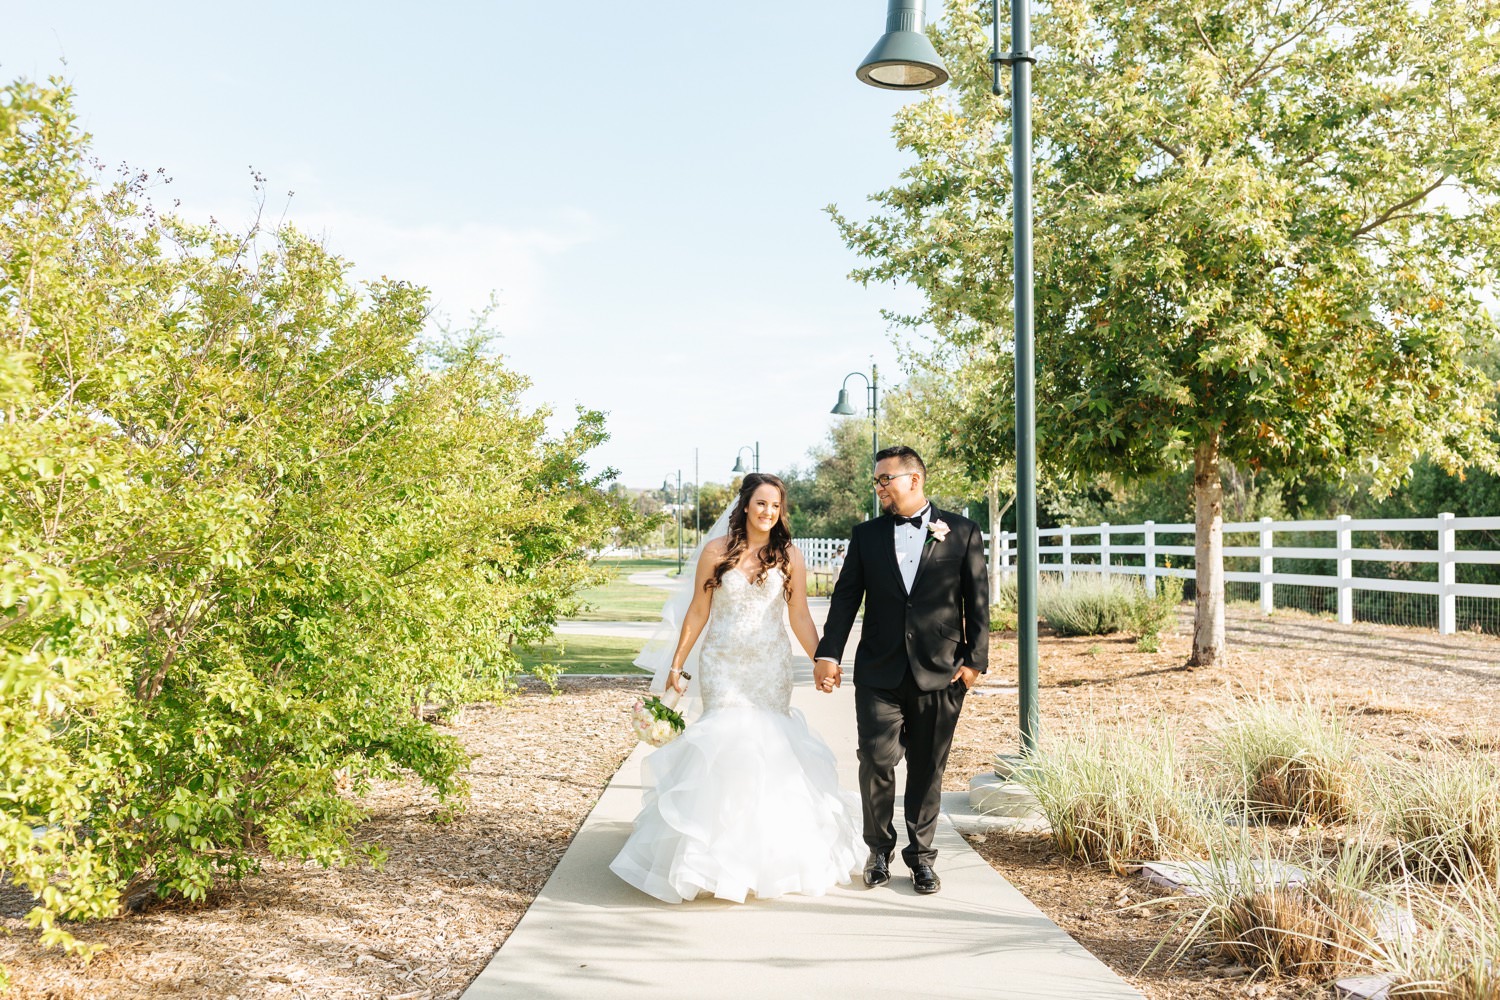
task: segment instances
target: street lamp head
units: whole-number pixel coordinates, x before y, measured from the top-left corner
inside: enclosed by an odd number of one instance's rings
[[[886,31],[859,66],[855,74],[860,81],[879,88],[905,91],[932,89],[948,82],[949,74],[941,59],[924,32],[924,0],[889,0]]]
[[[735,465],[731,471],[735,474],[742,474],[748,471],[744,466],[743,462],[741,457],[737,456]]]
[[[839,392],[837,403],[830,412],[834,414],[843,415],[853,415],[857,412],[850,403],[847,389],[841,388]]]

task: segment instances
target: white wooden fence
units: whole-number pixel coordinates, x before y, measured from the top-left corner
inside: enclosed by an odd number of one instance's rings
[[[1433,595],[1437,602],[1437,629],[1445,635],[1457,631],[1457,599],[1463,597],[1493,602],[1500,619],[1500,585],[1459,582],[1459,566],[1500,565],[1500,550],[1459,547],[1459,535],[1466,532],[1500,532],[1500,517],[1457,517],[1445,513],[1432,518],[1356,520],[1346,516],[1320,521],[1261,521],[1224,524],[1224,557],[1258,559],[1257,571],[1226,571],[1226,582],[1258,585],[1260,608],[1267,613],[1274,611],[1276,586],[1312,587],[1336,592],[1338,621],[1348,624],[1354,621],[1354,592],[1369,591]],[[1195,570],[1181,565],[1182,558],[1195,556],[1195,527],[1191,524],[1157,524],[1149,521],[1143,524],[1071,526],[1039,530],[1039,570],[1069,579],[1076,573],[1141,576],[1153,591],[1158,578],[1170,576],[1192,578]],[[1355,576],[1354,563],[1436,563],[1436,581]],[[1424,532],[1433,537],[1433,548],[1391,548],[1383,537],[1356,545],[1356,537],[1396,532]],[[825,565],[844,540],[797,539],[811,565]],[[1334,562],[1334,574],[1276,572],[1277,559],[1325,560]],[[998,558],[1000,579],[1006,580],[1014,573],[1016,535],[1001,531]],[[1277,545],[1277,536],[1321,533],[1334,533],[1334,546]],[[1255,544],[1228,544],[1238,536],[1253,536]]]

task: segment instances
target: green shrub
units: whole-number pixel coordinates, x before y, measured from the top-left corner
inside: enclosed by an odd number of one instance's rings
[[[0,748],[0,870],[39,898],[29,917],[46,943],[80,948],[59,922],[113,915],[123,896],[154,891],[201,899],[218,880],[244,876],[266,855],[344,861],[360,792],[374,775],[413,774],[449,803],[461,800],[463,756],[454,738],[420,720],[421,704],[503,687],[517,668],[511,643],[540,641],[594,573],[582,553],[627,518],[580,457],[604,437],[600,415],[582,412],[575,427],[549,438],[545,413],[523,408],[524,381],[485,349],[478,334],[425,347],[426,293],[397,280],[354,286],[344,263],[292,229],[238,233],[154,215],[139,177],[104,186],[96,182],[66,88],[17,82],[0,97]]]
[[[1155,594],[1148,593],[1143,583],[1132,595],[1129,629],[1139,637],[1138,645],[1147,651],[1154,651],[1159,634],[1175,621],[1178,607],[1181,603],[1184,590],[1184,580],[1178,577],[1161,577],[1156,582],[1157,590]]]
[[[1052,574],[1043,578],[1038,591],[1038,614],[1057,633],[1064,636],[1101,635],[1128,632],[1141,637],[1143,648],[1152,648],[1158,635],[1174,618],[1183,590],[1182,580],[1172,577],[1159,579],[1157,594],[1148,593],[1142,580],[1117,575],[1108,577],[1092,572],[1075,573],[1066,583]]]
[[[1101,635],[1124,631],[1130,625],[1133,597],[1131,582],[1122,579],[1090,573],[1078,573],[1065,583],[1052,577],[1044,578],[1037,594],[1038,614],[1055,632],[1065,636],[1082,636]]]

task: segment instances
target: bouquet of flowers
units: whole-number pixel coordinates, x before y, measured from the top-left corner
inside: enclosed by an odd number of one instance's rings
[[[673,706],[677,700],[673,691],[671,706],[655,695],[635,701],[630,720],[631,726],[639,739],[655,747],[659,747],[671,741],[685,728],[686,723],[682,716]]]

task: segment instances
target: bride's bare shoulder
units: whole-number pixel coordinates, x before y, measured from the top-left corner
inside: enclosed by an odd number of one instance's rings
[[[722,536],[717,538],[712,539],[705,543],[702,553],[702,558],[710,558],[717,559],[723,556],[727,552],[728,546],[728,536]]]

